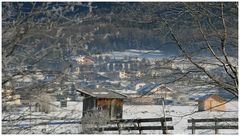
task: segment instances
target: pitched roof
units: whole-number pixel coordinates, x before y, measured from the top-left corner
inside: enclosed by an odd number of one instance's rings
[[[94,58],[93,58],[89,56],[85,56],[82,58],[86,59],[90,59],[91,61],[95,61]]]
[[[97,98],[116,98],[123,99],[127,97],[127,96],[124,95],[120,93],[108,90],[104,88],[98,88],[96,89],[77,89],[77,91],[90,96]]]
[[[143,94],[149,93],[150,91],[159,86],[161,85],[159,84],[155,84],[149,83],[151,84],[147,84],[137,90],[138,93]]]

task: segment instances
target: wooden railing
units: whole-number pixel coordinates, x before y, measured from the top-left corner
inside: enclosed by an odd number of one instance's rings
[[[98,131],[118,131],[119,135],[120,133],[121,135],[122,131],[127,131],[138,130],[139,134],[143,134],[141,133],[145,130],[162,130],[163,135],[169,133],[166,131],[170,130],[174,130],[174,127],[172,126],[167,126],[165,122],[172,121],[172,118],[168,117],[169,118],[154,118],[136,119],[128,119],[116,120],[109,122],[110,123],[106,126],[99,128],[95,129]],[[156,126],[150,125],[152,126],[142,124],[144,123],[148,123],[149,122],[159,122],[159,125],[154,125]]]
[[[233,125],[229,123],[226,125],[221,125],[218,123],[223,122],[234,122],[238,123],[238,118],[211,118],[209,119],[192,119],[188,120],[188,123],[191,123],[191,126],[188,126],[188,129],[192,130],[192,134],[195,134],[195,130],[206,129],[211,129],[215,130],[215,134],[219,134],[219,129],[238,129],[238,125]],[[211,122],[215,124],[208,126],[210,125],[198,125],[195,123],[200,123],[200,122],[204,123],[208,123]]]

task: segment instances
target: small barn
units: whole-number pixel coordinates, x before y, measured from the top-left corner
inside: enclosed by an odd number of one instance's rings
[[[225,109],[225,100],[221,97],[218,95],[211,94],[203,96],[198,99],[198,110],[201,111],[224,111]]]
[[[92,111],[95,109],[106,111],[104,112],[108,114],[105,116],[108,116],[110,120],[119,119],[123,118],[122,117],[123,104],[123,100],[127,97],[125,95],[102,88],[98,88],[96,89],[79,89],[76,91],[80,92],[81,96],[84,96],[83,103],[83,117],[88,113]]]

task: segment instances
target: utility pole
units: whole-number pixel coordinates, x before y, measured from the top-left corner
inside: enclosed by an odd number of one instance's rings
[[[163,112],[164,122],[162,124],[162,128],[163,126],[162,131],[163,129],[163,134],[167,134],[167,129],[166,122],[165,109],[164,97],[161,98],[162,102],[162,108]],[[165,129],[166,127],[166,131]]]
[[[31,112],[32,114],[31,107],[32,104],[31,99],[31,95],[30,98],[29,106],[30,112],[30,124],[29,122],[30,130],[31,133],[31,126],[32,128],[31,121]]]

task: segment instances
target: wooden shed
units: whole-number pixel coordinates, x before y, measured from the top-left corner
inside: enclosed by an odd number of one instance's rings
[[[211,95],[206,95],[202,97],[201,96],[198,100],[198,110],[201,111],[224,111],[225,109],[225,100],[221,97],[217,95],[209,94]]]
[[[89,89],[79,89],[76,91],[80,92],[81,95],[84,96],[83,103],[83,117],[88,113],[93,111],[95,109],[99,110],[106,111],[105,114],[106,113],[110,120],[121,119],[122,117],[123,101],[126,97],[125,95],[105,89],[101,88],[98,88],[93,90]]]

